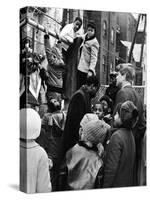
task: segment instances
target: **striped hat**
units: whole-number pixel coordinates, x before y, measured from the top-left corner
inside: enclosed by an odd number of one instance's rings
[[[96,114],[90,113],[86,113],[88,114],[85,114],[80,123],[80,126],[83,127],[85,126],[85,124],[92,120],[98,120],[98,116]]]
[[[97,145],[99,143],[103,143],[107,132],[108,126],[107,128],[106,123],[101,120],[91,120],[90,122],[86,123],[86,124],[83,128],[83,135],[82,140],[84,141],[88,141],[92,143],[93,144]]]

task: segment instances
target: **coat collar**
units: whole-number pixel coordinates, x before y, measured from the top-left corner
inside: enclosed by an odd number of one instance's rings
[[[28,141],[24,140],[20,140],[20,147],[27,148],[27,149],[37,147],[35,146],[39,146],[40,145],[33,140],[26,140]]]

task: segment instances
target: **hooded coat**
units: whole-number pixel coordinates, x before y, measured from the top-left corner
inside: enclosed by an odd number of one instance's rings
[[[135,144],[133,135],[131,131],[124,128],[121,128],[114,132],[110,139],[110,141],[106,149],[106,155],[104,163],[105,163],[104,169],[104,173],[103,188],[118,187],[122,187],[133,186],[134,184],[134,174],[135,154]]]
[[[35,138],[39,136],[41,127],[41,123],[40,118],[36,112],[32,109],[27,108],[29,109],[22,109],[20,112],[20,124],[21,128],[20,131],[21,131],[20,135],[21,139],[20,144],[20,190],[27,193],[34,193],[51,192],[51,184],[50,179],[49,168],[48,157],[44,149],[37,144],[34,140]]]

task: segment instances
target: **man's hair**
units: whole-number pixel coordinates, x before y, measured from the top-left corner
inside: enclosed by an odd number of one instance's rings
[[[75,21],[79,21],[81,24],[82,26],[82,19],[80,17],[76,17],[74,21],[75,23]]]
[[[124,63],[122,64],[121,64],[118,66],[120,74],[122,75],[126,74],[126,81],[130,82],[131,84],[134,79],[135,75],[135,70],[133,65],[129,63]]]
[[[89,86],[93,84],[94,86],[99,88],[100,84],[96,76],[91,76],[87,77],[86,81],[86,85]]]

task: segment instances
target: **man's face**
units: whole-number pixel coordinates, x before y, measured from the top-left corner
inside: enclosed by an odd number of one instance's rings
[[[81,26],[81,22],[77,20],[77,21],[74,22],[74,28],[73,28],[76,33],[80,28]]]
[[[95,86],[93,86],[93,83],[90,87],[89,92],[89,94],[91,98],[95,98],[97,92],[99,88]]]
[[[111,78],[110,76],[110,84],[115,85],[116,85],[116,77],[112,76]]]
[[[121,73],[119,71],[118,74],[116,78],[116,85],[120,87],[121,87],[122,84],[125,79],[125,75],[121,75]]]

